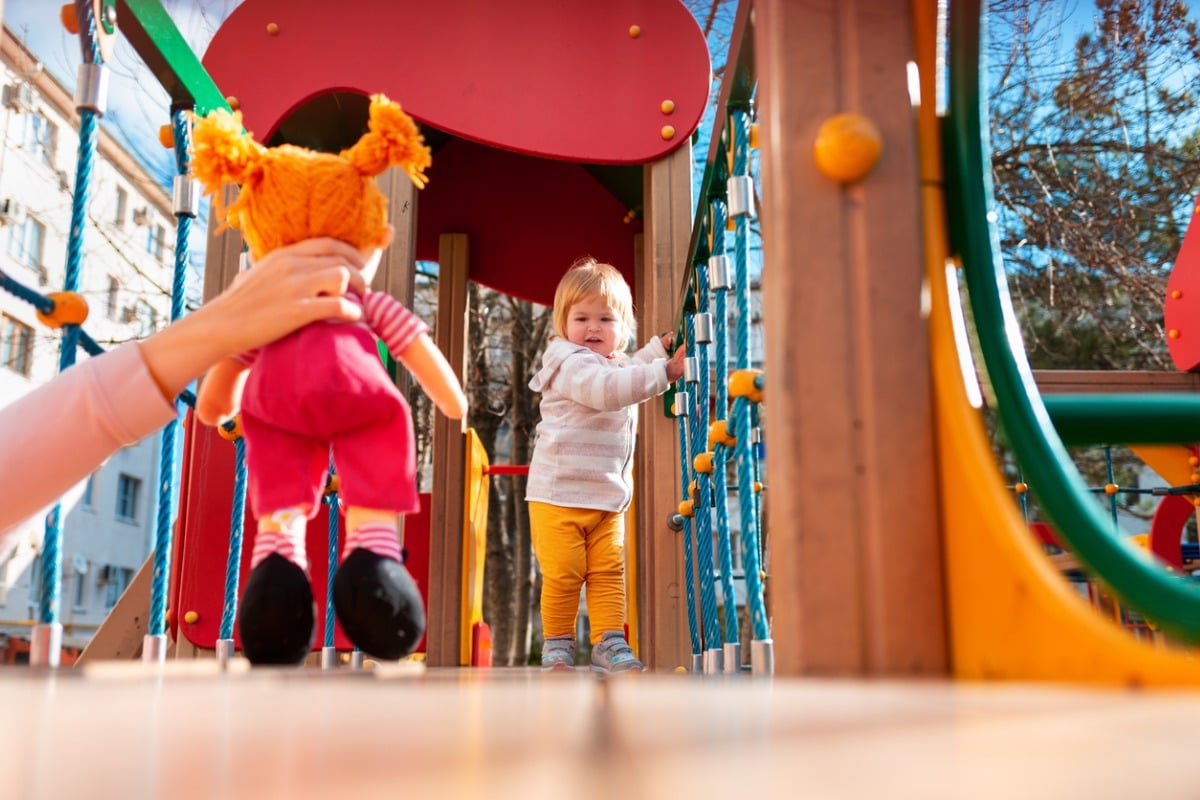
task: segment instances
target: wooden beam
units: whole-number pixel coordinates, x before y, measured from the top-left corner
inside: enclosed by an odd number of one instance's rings
[[[451,420],[435,410],[434,437],[434,471],[431,507],[427,637],[426,641],[427,663],[431,666],[457,666],[470,654],[460,653],[461,602],[466,454],[465,449],[465,420]],[[466,382],[467,300],[467,282],[469,271],[468,238],[461,234],[443,234],[439,241],[439,269],[436,343],[465,387]]]
[[[1158,371],[1100,371],[1078,370],[1035,370],[1034,376],[1038,389],[1044,394],[1166,392],[1178,392],[1191,393],[1200,392],[1200,374],[1193,373]]]
[[[641,659],[652,669],[669,670],[677,666],[690,667],[690,645],[687,634],[685,580],[681,534],[669,530],[665,521],[676,512],[681,495],[678,435],[675,421],[664,416],[664,400],[655,398],[641,408],[635,466],[635,494],[638,503],[636,540],[638,573],[629,590],[636,595],[637,619],[631,619]],[[658,333],[675,328],[678,314],[677,297],[686,271],[693,210],[692,181],[692,147],[686,143],[670,155],[646,167],[644,175],[644,233],[637,265],[635,296],[639,345]]]
[[[79,667],[100,660],[133,660],[141,656],[146,633],[153,579],[153,555],[151,555],[135,575],[121,596],[83,650],[76,662]]]
[[[769,584],[778,675],[882,675],[943,674],[947,671],[947,643],[936,485],[928,337],[920,306],[923,271],[913,110],[907,88],[907,64],[914,58],[910,8],[893,0],[762,0],[754,5],[762,139],[763,296],[767,386],[765,429],[771,550]],[[843,186],[819,173],[811,153],[818,127],[833,114],[856,111],[873,121],[883,135],[883,158],[861,183]]]

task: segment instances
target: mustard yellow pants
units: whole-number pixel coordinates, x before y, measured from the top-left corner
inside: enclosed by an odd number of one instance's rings
[[[624,513],[563,507],[531,501],[529,505],[532,544],[542,572],[541,610],[544,637],[574,635],[581,587],[586,586],[586,596],[591,625],[591,640],[594,645],[605,631],[623,631],[625,622],[624,539]]]

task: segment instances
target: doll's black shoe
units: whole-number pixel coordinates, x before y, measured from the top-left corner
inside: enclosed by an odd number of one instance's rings
[[[309,579],[298,565],[275,552],[262,560],[251,572],[240,601],[238,623],[244,656],[254,665],[297,665],[304,661],[311,649],[315,633],[315,608]]]
[[[343,561],[336,573],[333,586],[333,600],[338,619],[344,631],[353,643],[367,654],[386,660],[398,659],[408,655],[415,649],[425,631],[425,615],[422,598],[412,577],[400,562],[357,547]]]

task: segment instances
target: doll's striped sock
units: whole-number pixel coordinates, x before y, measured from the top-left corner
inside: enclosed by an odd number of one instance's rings
[[[280,529],[261,529],[257,532],[251,558],[251,569],[255,567],[270,554],[277,553],[307,572],[306,540],[307,518],[299,507],[275,512],[269,515],[268,519]]]
[[[386,523],[367,523],[348,533],[343,551],[343,559],[355,549],[363,549],[385,558],[403,562],[397,528]]]

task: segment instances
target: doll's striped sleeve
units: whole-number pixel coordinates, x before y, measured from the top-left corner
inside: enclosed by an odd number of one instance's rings
[[[398,301],[384,292],[367,292],[364,304],[365,321],[375,334],[383,341],[392,355],[397,358],[417,337],[431,330],[427,324]]]

